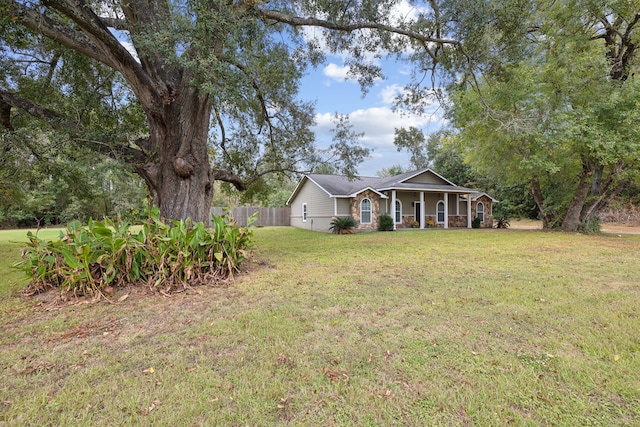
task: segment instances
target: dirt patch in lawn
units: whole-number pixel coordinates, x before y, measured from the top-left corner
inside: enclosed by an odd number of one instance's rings
[[[601,231],[606,233],[629,234],[640,234],[640,226],[636,226],[616,223],[605,223],[601,225]],[[509,228],[517,230],[542,230],[542,222],[535,220],[512,220]]]

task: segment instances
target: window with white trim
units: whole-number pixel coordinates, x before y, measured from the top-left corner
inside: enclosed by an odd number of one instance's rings
[[[402,206],[400,201],[396,199],[395,204],[395,223],[402,223]]]
[[[476,211],[476,217],[480,219],[481,222],[484,222],[484,205],[482,202],[478,202],[477,204]]]
[[[445,219],[445,206],[443,201],[439,201],[436,206],[437,216],[437,223],[444,223]]]
[[[302,206],[302,221],[305,222],[307,221],[307,203],[303,203]]]
[[[360,217],[361,223],[366,224],[370,224],[372,221],[372,214],[371,201],[366,198],[361,201],[360,212]]]

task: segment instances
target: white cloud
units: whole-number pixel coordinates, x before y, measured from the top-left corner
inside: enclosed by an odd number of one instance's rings
[[[358,168],[358,174],[365,176],[375,176],[377,172],[392,165],[409,166],[409,154],[403,151],[399,153],[393,142],[396,128],[408,127],[413,126],[423,130],[427,135],[442,128],[446,123],[440,115],[436,113],[424,116],[413,115],[406,112],[395,112],[387,106],[362,109],[358,109],[349,113],[349,120],[355,132],[364,132],[365,134],[360,141],[361,145],[372,150],[370,155]],[[315,116],[317,124],[314,128],[319,148],[327,147],[331,143],[333,134],[331,130],[334,126],[332,120],[334,113],[320,113]]]
[[[334,63],[330,63],[324,67],[323,71],[323,75],[331,79],[339,82],[343,82],[349,79],[348,74],[350,67],[348,66],[340,66]]]
[[[421,7],[414,5],[410,4],[407,0],[402,0],[390,11],[389,15],[391,20],[394,24],[398,24],[398,23],[416,19],[420,13],[427,13],[431,10],[426,7]]]
[[[426,134],[438,130],[442,125],[442,118],[436,115],[420,116],[407,113],[395,112],[388,107],[375,107],[355,110],[349,114],[349,121],[356,133],[364,132],[365,134],[361,141],[364,146],[375,149],[394,147],[393,142],[395,129],[412,126],[425,130]],[[332,119],[334,115],[330,113],[321,113],[316,115],[317,124],[314,129],[320,144],[331,142],[333,124]]]
[[[379,95],[384,105],[393,105],[398,95],[403,95],[406,91],[402,85],[396,84],[392,84],[382,88]]]

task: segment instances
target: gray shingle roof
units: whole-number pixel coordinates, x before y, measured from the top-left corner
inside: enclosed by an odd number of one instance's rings
[[[465,193],[477,193],[477,190],[458,186],[452,183],[439,175],[428,169],[413,171],[390,177],[381,178],[379,177],[356,177],[350,181],[346,176],[315,174],[311,174],[306,176],[327,192],[330,196],[337,197],[345,197],[354,195],[368,188],[378,191],[394,190],[406,190],[440,192]],[[443,179],[447,184],[404,182],[406,180],[426,172],[430,172]]]
[[[356,177],[352,180],[345,176],[315,174],[311,174],[306,176],[317,184],[332,196],[349,196],[360,192],[367,188],[376,189],[377,186],[381,179],[382,178],[370,177]]]

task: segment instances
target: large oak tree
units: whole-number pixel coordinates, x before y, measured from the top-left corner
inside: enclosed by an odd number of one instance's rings
[[[476,36],[477,64],[483,68],[475,80],[460,80],[451,92],[453,101],[452,120],[461,131],[459,140],[470,162],[505,183],[528,183],[546,228],[560,228],[570,231],[597,227],[598,214],[619,194],[640,178],[640,91],[638,50],[640,46],[640,4],[634,0],[611,0],[607,1],[576,0],[564,2],[544,1],[520,1],[517,8],[498,2],[475,2],[506,15],[512,14],[516,26],[496,25],[491,13],[482,16],[481,8],[459,11],[463,27]]]
[[[68,133],[69,142],[86,145],[129,163],[144,179],[163,217],[208,221],[214,180],[227,181],[242,190],[268,172],[301,171],[319,159],[313,140],[313,105],[297,99],[298,84],[306,68],[320,63],[326,50],[346,53],[351,70],[366,90],[382,74],[372,57],[390,53],[415,62],[416,70],[411,99],[418,100],[427,90],[419,80],[434,67],[442,53],[459,51],[459,43],[445,36],[436,1],[427,2],[406,16],[392,12],[400,1],[305,0],[301,1],[210,0],[160,1],[138,0],[68,0],[0,1],[2,48],[0,91],[0,112],[4,130],[14,132],[19,122],[29,116],[45,122],[59,133]],[[338,117],[337,139],[328,151],[343,172],[354,173],[356,162],[368,153],[355,144],[348,124]]]

